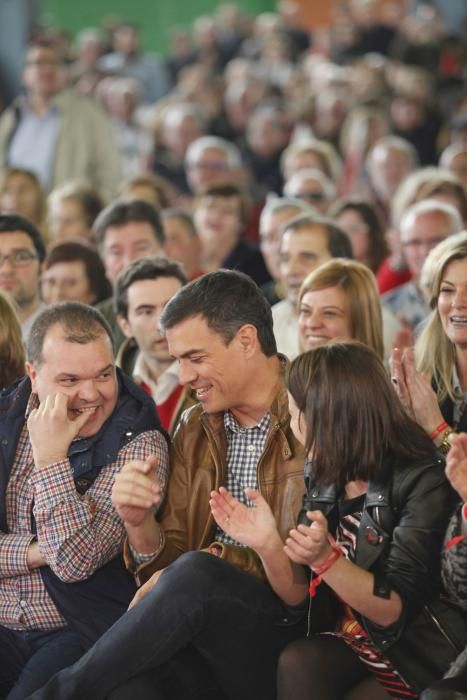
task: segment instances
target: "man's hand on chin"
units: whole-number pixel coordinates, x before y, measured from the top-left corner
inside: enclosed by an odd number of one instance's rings
[[[68,405],[69,397],[61,393],[48,395],[38,408],[32,410],[28,419],[28,425],[29,435],[33,451],[35,465],[39,468],[67,458],[68,449],[71,443],[79,434],[93,413],[85,410],[81,413],[77,413],[76,418],[70,418]]]

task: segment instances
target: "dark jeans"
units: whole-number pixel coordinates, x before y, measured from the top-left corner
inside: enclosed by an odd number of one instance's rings
[[[67,629],[50,632],[28,631],[20,632],[11,630],[0,626],[0,698],[8,698],[8,700],[23,700],[36,690],[41,687],[59,670],[73,663],[82,656],[84,650],[76,634]]]
[[[286,615],[280,602],[267,584],[216,557],[203,552],[192,552],[183,555],[166,570],[150,593],[139,603],[119,619],[75,665],[58,674],[41,690],[33,694],[33,698],[81,699],[85,697],[95,700],[109,696],[121,700],[125,697],[134,700],[136,694],[131,689],[134,681],[144,679],[137,699],[158,697],[155,687],[151,694],[148,681],[152,670],[159,669],[161,679],[171,664],[176,663],[179,654],[191,650],[200,656],[223,695],[231,700],[273,700],[276,696],[276,667],[279,654],[288,643],[304,635],[304,621],[293,623]]]

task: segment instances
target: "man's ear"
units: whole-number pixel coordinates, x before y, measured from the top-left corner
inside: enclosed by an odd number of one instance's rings
[[[237,331],[236,338],[244,354],[247,359],[253,355],[258,345],[257,328],[252,324],[245,324]]]
[[[36,384],[37,386],[37,372],[32,363],[28,361],[26,361],[25,366],[26,372],[30,379],[32,387],[32,391],[33,393],[37,393]]]
[[[123,316],[119,314],[118,316],[117,314],[117,322],[119,326],[126,338],[130,338],[134,337],[132,332],[131,327],[127,319]]]

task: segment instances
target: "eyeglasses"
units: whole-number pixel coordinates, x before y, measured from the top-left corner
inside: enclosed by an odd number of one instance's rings
[[[13,251],[7,255],[0,255],[0,268],[6,260],[9,260],[11,264],[15,267],[19,267],[26,266],[32,262],[33,260],[37,260],[37,255],[36,255],[25,249],[18,249]]]

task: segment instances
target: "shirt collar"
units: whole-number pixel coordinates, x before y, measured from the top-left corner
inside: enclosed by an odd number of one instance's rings
[[[225,429],[233,433],[240,433],[255,429],[256,429],[265,434],[268,430],[270,422],[270,413],[268,412],[263,416],[257,424],[251,426],[245,427],[240,426],[233,415],[229,410],[224,413],[224,423]]]

